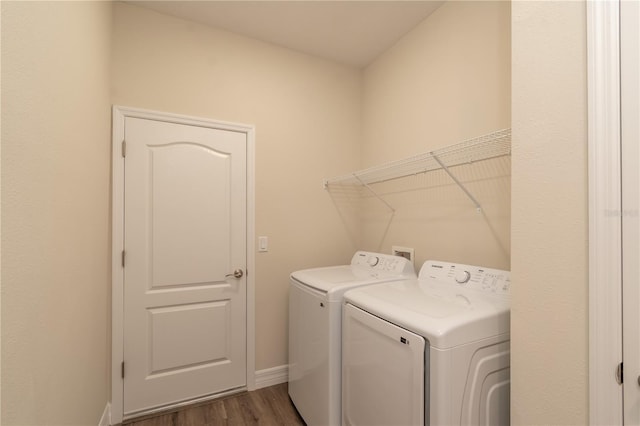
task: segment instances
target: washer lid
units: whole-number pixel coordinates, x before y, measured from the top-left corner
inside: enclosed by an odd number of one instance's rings
[[[296,271],[291,274],[291,279],[328,295],[329,301],[340,301],[344,292],[354,287],[376,283],[412,278],[416,277],[413,265],[405,258],[386,254],[362,251],[356,251],[349,265],[323,267]]]
[[[406,279],[407,275],[403,275],[393,274],[377,270],[364,268],[354,265],[337,266],[308,269],[294,272],[290,275],[292,279],[302,284],[313,288],[324,293],[328,293],[330,299],[340,300],[345,291],[360,286],[377,283],[381,283],[393,280]]]
[[[374,285],[351,290],[344,295],[345,301],[399,326],[403,327],[428,339],[432,347],[446,349],[470,342],[506,333],[510,331],[510,310],[509,299],[505,295],[489,293],[440,283],[430,280],[420,280],[414,279]]]

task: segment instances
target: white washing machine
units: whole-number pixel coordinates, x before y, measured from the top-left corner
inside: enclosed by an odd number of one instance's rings
[[[339,425],[341,416],[341,341],[342,327],[341,323],[343,294],[347,290],[366,285],[416,277],[413,265],[405,258],[383,254],[358,251],[353,257],[350,265],[346,265],[303,270],[291,273],[289,306],[289,394],[298,411],[309,426],[320,425]]]
[[[510,302],[509,298],[510,276],[508,271],[427,260],[421,269],[418,279],[369,286],[349,291],[344,295],[343,334],[343,405],[342,424],[362,426],[387,425],[508,425],[510,421]]]

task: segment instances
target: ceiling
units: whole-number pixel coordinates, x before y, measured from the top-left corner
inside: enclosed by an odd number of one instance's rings
[[[166,14],[226,30],[289,48],[301,52],[360,68],[367,65],[438,8],[445,1],[370,1],[362,0],[340,1],[323,0],[319,1],[247,1],[243,0],[229,1],[128,1],[130,3]]]

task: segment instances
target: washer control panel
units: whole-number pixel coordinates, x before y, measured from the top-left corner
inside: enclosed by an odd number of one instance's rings
[[[509,294],[511,284],[509,271],[500,270],[469,265],[451,263],[434,261],[426,261],[421,269],[419,276],[420,279],[432,279],[438,282],[472,289],[500,294]]]
[[[361,251],[357,251],[351,260],[351,265],[366,268],[373,271],[387,272],[392,274],[405,275],[409,274],[415,277],[415,271],[411,262],[405,258],[388,254],[376,253]]]

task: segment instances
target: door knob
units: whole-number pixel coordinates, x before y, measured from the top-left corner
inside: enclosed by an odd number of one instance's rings
[[[236,269],[234,272],[229,274],[225,275],[225,278],[233,276],[233,277],[238,279],[243,277],[244,274],[242,269]]]

